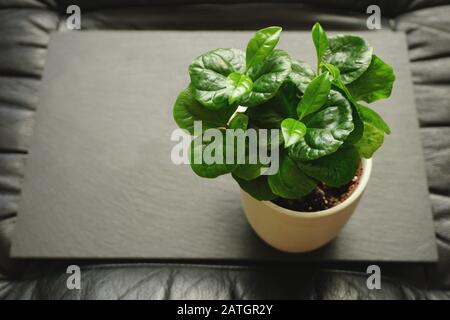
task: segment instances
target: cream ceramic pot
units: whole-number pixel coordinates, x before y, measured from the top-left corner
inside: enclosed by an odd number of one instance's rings
[[[258,201],[245,192],[241,190],[241,198],[246,216],[250,224],[256,233],[267,243],[273,247],[282,251],[296,253],[311,251],[325,245],[336,237],[352,215],[366,187],[371,173],[372,159],[363,159],[362,164],[363,168],[361,177],[358,185],[350,197],[340,204],[332,208],[326,210],[315,212],[303,212],[290,210],[279,206],[269,201]]]

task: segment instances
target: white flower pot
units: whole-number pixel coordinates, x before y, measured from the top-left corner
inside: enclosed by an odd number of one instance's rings
[[[362,173],[359,183],[353,193],[342,203],[332,208],[321,211],[313,212],[303,212],[290,210],[279,206],[269,201],[258,201],[245,192],[241,190],[241,197],[245,213],[250,224],[256,233],[267,243],[273,247],[282,251],[296,253],[311,251],[325,245],[336,237],[352,215],[366,187],[371,173],[372,159],[362,159]]]

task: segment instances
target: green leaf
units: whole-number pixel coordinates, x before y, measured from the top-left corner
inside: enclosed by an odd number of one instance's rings
[[[308,194],[316,187],[317,183],[316,181],[309,177],[300,170],[292,159],[285,155],[280,160],[280,167],[277,173],[268,177],[269,186],[273,193],[281,197],[288,199],[298,199]]]
[[[283,120],[281,124],[281,129],[284,140],[284,144],[285,148],[286,148],[298,142],[306,133],[307,129],[305,125],[301,122],[297,120],[290,118],[286,118],[288,119]]]
[[[239,101],[240,105],[249,107],[253,107],[261,104],[274,97],[278,90],[287,78],[291,70],[291,63],[289,55],[284,51],[275,49],[261,62],[253,64],[246,74],[253,80],[253,87],[251,91],[242,97]]]
[[[297,117],[296,109],[299,99],[296,86],[292,83],[286,82],[278,91],[275,97],[257,107],[248,109],[248,114],[252,122],[261,128],[280,128],[282,121],[286,118],[293,118]]]
[[[358,104],[358,109],[363,121],[364,131],[361,138],[355,145],[359,152],[362,157],[367,158],[371,158],[376,150],[383,144],[384,140],[384,133],[390,134],[391,130],[384,120],[373,110],[367,107]]]
[[[257,31],[253,37],[248,43],[246,50],[246,67],[248,71],[251,67],[255,64],[262,62],[272,51],[279,41],[282,28],[277,26],[274,26],[266,28]]]
[[[229,92],[228,103],[231,105],[240,98],[251,90],[253,86],[252,80],[246,75],[234,72],[228,75],[228,88]]]
[[[229,128],[234,129],[243,129],[243,130],[247,129],[249,120],[248,116],[243,113],[236,113],[236,114],[231,120],[229,126]]]
[[[269,201],[278,197],[274,194],[273,194],[269,186],[267,176],[260,176],[253,180],[246,180],[242,179],[233,173],[232,176],[243,190],[249,194],[254,198],[261,201]]]
[[[245,68],[245,56],[242,51],[235,49],[216,49],[200,56],[193,61],[189,67],[189,71],[195,99],[199,101],[203,105],[209,109],[216,110],[229,106],[229,94],[230,92],[228,76],[232,73],[243,73]]]
[[[296,60],[292,60],[292,69],[289,75],[289,81],[295,84],[300,91],[304,93],[308,84],[316,77],[314,70],[306,63],[302,61]]]
[[[328,39],[326,33],[320,24],[318,23],[319,22],[315,23],[312,29],[312,38],[316,49],[318,65],[319,65],[323,55],[328,47]]]
[[[348,85],[349,90],[354,99],[358,101],[362,100],[370,103],[378,100],[387,98],[391,95],[393,84],[395,80],[395,76],[392,67],[384,62],[374,54],[367,70],[357,79]]]
[[[346,146],[354,145],[356,143],[360,140],[363,134],[364,129],[364,125],[356,105],[352,102],[350,102],[352,110],[352,118],[354,126],[354,128],[345,141],[344,144]]]
[[[192,92],[192,88],[190,86],[179,94],[173,108],[173,115],[175,121],[180,128],[187,130],[190,134],[194,135],[194,121],[202,121],[202,127],[204,131],[211,128],[225,128],[231,116],[235,111],[237,107],[229,107],[214,111],[208,109],[195,100]]]
[[[352,180],[356,173],[360,162],[360,157],[358,151],[354,147],[341,149],[327,156],[312,161],[304,162],[298,162],[297,164],[301,170],[309,176],[314,178],[322,182],[326,185],[332,187],[339,187],[346,184]]]
[[[296,144],[290,147],[289,154],[292,158],[298,161],[307,161],[316,159],[335,152],[343,143],[355,127],[352,121],[352,110],[350,104],[342,94],[331,89],[327,104],[319,111],[307,117],[303,121],[308,129],[305,136]]]
[[[332,83],[345,97],[349,102],[351,106],[352,110],[352,119],[354,126],[353,130],[344,142],[344,146],[353,145],[362,137],[363,131],[363,123],[360,116],[358,111],[356,102],[345,85],[342,81],[340,75],[340,70],[336,67],[330,64],[325,63],[320,65],[331,74],[332,79]]]
[[[225,136],[222,131],[217,137],[208,137],[207,132],[192,140],[190,147],[190,155],[189,153],[191,167],[194,172],[201,177],[210,178],[214,178],[231,172],[236,168],[237,164],[236,154],[235,150],[227,150]],[[227,164],[227,152],[233,152],[232,163]]]
[[[247,181],[255,179],[261,175],[262,165],[260,164],[251,164],[247,163],[248,159],[248,156],[246,159],[246,163],[244,164],[240,164],[234,169],[233,174],[242,179]]]
[[[355,145],[358,151],[361,156],[367,159],[371,158],[376,150],[383,144],[384,140],[384,133],[383,131],[368,123],[364,122],[364,132],[362,137]]]
[[[365,40],[359,37],[350,35],[337,35],[328,39],[328,47],[323,56],[323,61],[337,67],[340,71],[342,82],[346,84],[350,83],[358,78],[366,71],[370,64],[372,57],[372,49]]]
[[[334,85],[337,89],[339,91],[352,103],[356,104],[356,102],[351,95],[345,84],[343,82],[341,78],[340,70],[335,66],[328,63],[322,63],[321,66],[323,70],[328,71],[330,80],[331,80],[333,87]]]
[[[387,123],[386,123],[378,113],[371,109],[367,107],[362,105],[358,105],[358,110],[364,122],[367,123],[371,124],[371,125],[387,134],[391,134],[391,130]]]
[[[335,66],[328,63],[322,63],[321,66],[324,69],[329,72],[332,78],[332,82],[340,88],[343,86],[338,82],[342,81],[340,79],[340,70]]]
[[[309,83],[301,100],[297,107],[297,113],[300,119],[320,109],[326,102],[330,91],[331,85],[326,73],[322,73]]]

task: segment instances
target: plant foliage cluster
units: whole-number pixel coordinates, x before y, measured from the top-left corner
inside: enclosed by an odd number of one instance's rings
[[[313,68],[306,63],[291,56],[286,52],[276,48],[282,29],[274,26],[259,30],[249,41],[245,52],[237,49],[216,49],[199,56],[189,65],[190,85],[177,96],[173,111],[174,118],[179,127],[187,130],[190,134],[194,134],[194,121],[202,121],[204,130],[211,128],[245,130],[253,128],[280,129],[282,139],[279,143],[280,161],[278,173],[271,175],[261,175],[265,166],[257,164],[190,164],[195,173],[203,177],[211,178],[230,173],[244,190],[259,200],[271,200],[275,198],[298,199],[310,193],[319,182],[332,187],[338,187],[347,184],[354,176],[358,168],[361,158],[370,158],[383,143],[384,135],[390,133],[390,128],[375,111],[364,105],[390,96],[395,77],[392,67],[375,55],[371,46],[363,38],[352,35],[338,35],[329,37],[318,22],[312,27],[312,38],[317,54],[317,65]],[[200,148],[205,148],[211,141],[204,141]]]

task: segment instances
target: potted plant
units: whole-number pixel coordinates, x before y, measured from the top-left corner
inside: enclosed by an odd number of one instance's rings
[[[303,61],[297,60],[284,51],[276,48],[281,32],[281,27],[269,27],[258,31],[248,43],[245,53],[237,49],[217,49],[206,53],[195,59],[189,67],[191,84],[179,94],[174,105],[174,118],[178,126],[194,136],[190,149],[190,160],[193,171],[199,176],[211,178],[230,173],[240,186],[243,208],[250,224],[260,237],[275,248],[289,252],[303,252],[313,250],[335,238],[352,214],[369,180],[373,153],[383,144],[384,134],[390,134],[390,128],[376,112],[364,105],[390,96],[395,78],[392,68],[373,53],[373,48],[361,37],[350,35],[329,36],[317,22],[312,29],[312,38],[317,54],[317,65],[313,68]],[[245,138],[256,137],[258,144],[258,152],[245,140],[244,152],[239,154],[236,146],[226,139],[231,137],[234,142],[236,137],[228,134],[229,130],[247,134]],[[263,145],[275,156],[268,162],[260,157]],[[281,134],[272,136],[261,134],[264,129]],[[208,150],[210,159],[205,158]]]

